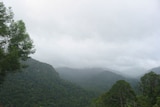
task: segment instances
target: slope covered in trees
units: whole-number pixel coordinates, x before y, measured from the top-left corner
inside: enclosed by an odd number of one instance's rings
[[[2,2],[0,2],[0,106],[7,107],[86,107],[91,106],[91,101],[95,96],[94,94],[83,89],[71,83],[60,78],[58,73],[54,69],[53,67],[47,64],[36,61],[32,59],[27,60],[27,62],[22,62],[20,61],[28,59],[29,55],[35,52],[34,51],[32,41],[26,31],[25,25],[22,20],[14,21],[12,9],[6,8]],[[139,93],[136,95],[131,86],[135,86],[138,85],[136,80],[125,77],[114,73],[109,71],[97,72],[98,69],[94,69],[82,73],[72,74],[73,72],[68,73],[64,72],[60,76],[72,82],[74,82],[86,89],[101,93],[107,91],[106,93],[105,93],[95,100],[95,104],[93,107],[130,107],[160,107],[160,76],[159,74],[160,68],[151,69],[155,72],[150,72],[141,77],[139,87]],[[29,66],[25,69],[21,69],[24,67],[23,64]],[[18,70],[19,72],[14,73]],[[3,82],[4,78],[6,80]]]
[[[133,107],[135,105],[136,97],[136,96],[133,90],[130,85],[130,84],[123,80],[120,80],[116,82],[109,91],[100,97],[96,102],[96,106],[99,107],[119,107],[117,106],[122,107],[131,107],[131,106]]]
[[[148,72],[150,73],[147,73],[143,76],[142,76],[140,80],[139,87],[140,93],[139,93],[136,95],[129,83],[123,80],[120,80],[115,83],[109,91],[99,97],[95,102],[95,106],[98,107],[133,107],[160,107],[160,75],[153,72]]]
[[[129,82],[134,88],[135,89],[137,88],[138,80],[133,78],[129,78],[121,75],[117,73],[107,70],[106,70],[99,68],[78,69],[68,68],[57,68],[56,70],[60,75],[60,77],[64,79],[79,85],[84,88],[88,90],[93,91],[99,94],[101,94],[110,89],[110,88],[116,81],[121,80],[125,80]]]
[[[29,66],[25,69],[22,69],[22,71],[17,73],[12,73],[7,76],[3,84],[1,85],[0,90],[0,104],[1,104],[5,107],[12,107],[10,106],[17,107],[41,107],[39,106],[46,107],[85,107],[90,104],[91,98],[93,98],[93,93],[88,92],[81,88],[77,86],[65,81],[61,79],[60,79],[58,74],[54,69],[53,67],[47,64],[36,61],[32,59],[29,59],[26,64]]]

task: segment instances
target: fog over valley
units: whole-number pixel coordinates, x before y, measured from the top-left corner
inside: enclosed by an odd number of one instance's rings
[[[7,7],[11,6],[15,14],[15,19],[17,20],[22,19],[25,23],[27,31],[34,42],[36,53],[31,56],[35,59],[51,64],[55,68],[63,67],[76,68],[94,68],[111,69],[115,71],[123,73],[126,75],[135,76],[140,75],[149,70],[156,67],[160,66],[160,45],[160,1],[158,0],[131,0],[133,1],[124,0],[58,0],[2,0]]]

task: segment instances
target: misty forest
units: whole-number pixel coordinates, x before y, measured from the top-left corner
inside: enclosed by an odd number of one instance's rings
[[[26,26],[23,20],[16,20],[14,13],[10,7],[5,6],[6,3],[0,2],[0,107],[160,107],[160,67],[151,68],[137,76],[131,76],[121,72],[117,70],[113,70],[107,67],[107,64],[105,68],[94,66],[96,67],[86,67],[82,68],[70,67],[63,66],[54,68],[54,65],[52,65],[42,62],[37,59],[30,57],[38,51],[35,47],[33,42],[29,34],[27,33]],[[40,57],[46,57],[44,54]]]

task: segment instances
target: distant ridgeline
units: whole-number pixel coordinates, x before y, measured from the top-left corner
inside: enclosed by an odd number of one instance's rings
[[[52,66],[45,63],[39,62],[33,59],[30,59],[23,63],[29,66],[27,68],[23,69],[16,73],[11,73],[6,77],[4,82],[0,86],[0,107],[120,107],[160,107],[160,75],[153,72],[150,72],[142,76],[140,80],[131,79],[109,71],[96,72],[100,69],[91,69],[85,74],[86,70],[78,72],[74,72],[78,74],[73,74],[72,70],[74,71],[75,69],[70,70],[65,68],[64,72],[59,70],[61,69],[57,69],[63,79],[60,78],[59,75]],[[159,68],[151,69],[158,73]],[[84,89],[83,89],[77,85],[81,85]],[[138,91],[140,92],[136,94],[135,90]],[[88,89],[88,91],[84,90]]]
[[[86,107],[91,103],[91,99],[94,98],[94,94],[90,92],[88,92],[81,88],[69,82],[65,81],[61,79],[60,78],[58,74],[52,66],[44,63],[42,63],[32,59],[30,59],[26,62],[25,63],[29,66],[17,73],[13,73],[8,75],[3,83],[0,88],[0,105],[2,105],[2,107]]]
[[[97,94],[98,95],[103,93],[110,89],[113,84],[117,82],[115,81],[121,80],[125,80],[130,83],[132,87],[136,90],[137,89],[138,79],[132,78],[127,77],[114,72],[118,72],[116,71],[112,72],[112,70],[106,70],[99,68],[90,68],[80,69],[76,69],[63,67],[61,68],[56,68],[56,70],[59,74],[62,79],[63,77],[63,79],[77,84],[84,88],[84,89],[96,92]]]

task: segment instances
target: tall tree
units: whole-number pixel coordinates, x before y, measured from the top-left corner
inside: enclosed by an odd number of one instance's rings
[[[28,34],[26,31],[26,28],[24,23],[22,20],[18,21],[14,21],[13,16],[14,16],[12,11],[11,8],[6,8],[3,3],[4,2],[0,2],[0,81],[4,79],[3,78],[8,72],[12,72],[16,70],[21,68],[22,66],[23,65],[19,62],[22,60],[26,60],[29,56],[30,54],[34,53],[33,44],[33,43]]]
[[[97,101],[97,106],[100,107],[135,107],[135,104],[136,96],[132,88],[131,88],[130,84],[123,80],[120,80],[116,82],[109,91],[100,97]]]
[[[143,96],[147,97],[148,98],[150,103],[152,104],[150,105],[154,105],[156,102],[157,97],[159,97],[160,95],[160,75],[157,74],[153,72],[150,72],[146,74],[142,77],[141,76],[140,86]]]

